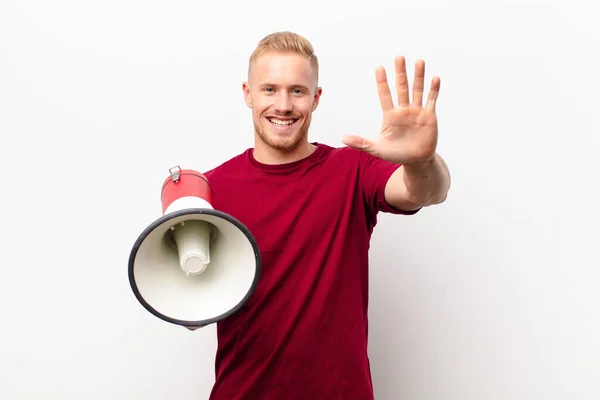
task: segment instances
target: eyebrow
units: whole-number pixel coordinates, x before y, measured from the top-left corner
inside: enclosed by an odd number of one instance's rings
[[[266,83],[259,84],[260,89],[261,88],[266,87],[273,87],[278,88],[283,86],[284,85],[280,85],[266,82],[268,83]],[[290,84],[292,85],[287,85],[288,87],[293,88],[299,88],[307,90],[310,89],[306,86],[301,84]]]

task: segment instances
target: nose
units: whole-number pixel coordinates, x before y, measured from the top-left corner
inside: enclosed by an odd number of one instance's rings
[[[285,92],[280,92],[277,96],[275,103],[275,108],[277,112],[284,114],[286,114],[292,111],[293,105],[289,97],[289,94]]]

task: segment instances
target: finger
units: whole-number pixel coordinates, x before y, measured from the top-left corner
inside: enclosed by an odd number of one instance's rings
[[[375,147],[375,142],[369,139],[354,135],[346,135],[342,137],[342,142],[349,147],[359,150],[370,152],[374,151]]]
[[[396,88],[398,99],[398,106],[407,106],[409,103],[409,92],[405,60],[404,56],[399,56],[395,58],[396,81]]]
[[[415,73],[413,86],[412,99],[412,104],[415,106],[422,106],[424,86],[425,64],[423,60],[417,60],[415,64]]]
[[[194,331],[202,327],[198,326],[186,326],[187,329],[191,331]]]
[[[393,101],[387,79],[386,72],[384,68],[380,66],[376,70],[376,77],[377,89],[380,101],[381,106],[383,111],[389,110],[393,108]]]
[[[436,76],[432,80],[427,102],[426,107],[427,110],[431,112],[435,112],[437,99],[439,94],[441,82],[440,78]]]

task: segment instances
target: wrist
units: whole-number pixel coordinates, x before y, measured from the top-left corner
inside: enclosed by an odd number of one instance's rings
[[[416,161],[411,163],[403,164],[403,167],[406,172],[411,175],[422,175],[427,173],[434,165],[436,161],[435,155],[425,160]]]

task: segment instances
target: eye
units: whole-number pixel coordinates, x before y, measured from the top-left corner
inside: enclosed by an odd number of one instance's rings
[[[303,92],[303,90],[301,89],[295,89],[292,91],[296,94],[302,94]]]

